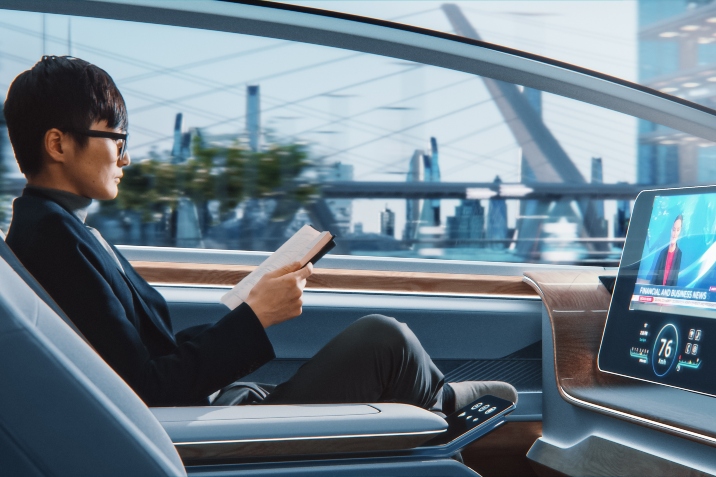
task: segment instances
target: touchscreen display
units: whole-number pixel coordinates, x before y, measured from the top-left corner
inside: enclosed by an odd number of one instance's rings
[[[716,359],[716,350],[711,349],[709,337],[716,336],[716,187],[644,192],[636,202],[599,354],[599,366],[601,370],[699,392],[716,395],[716,380],[710,379]]]

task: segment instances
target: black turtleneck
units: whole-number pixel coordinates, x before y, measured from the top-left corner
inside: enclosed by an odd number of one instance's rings
[[[77,195],[73,193],[62,190],[55,189],[31,185],[27,184],[25,188],[30,190],[34,190],[39,192],[56,202],[79,218],[80,221],[84,223],[86,219],[90,205],[92,204],[92,199]]]

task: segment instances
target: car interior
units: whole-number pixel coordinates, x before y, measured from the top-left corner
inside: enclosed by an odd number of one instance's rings
[[[675,374],[670,365],[647,378],[638,371],[609,368],[604,353],[629,353],[621,341],[614,352],[602,339],[628,305],[638,277],[633,265],[640,261],[656,193],[642,193],[636,201],[624,251],[636,257],[620,263],[598,245],[589,249],[601,258],[568,264],[517,260],[480,260],[433,258],[429,244],[421,256],[347,253],[346,245],[358,243],[355,234],[337,234],[337,248],[319,261],[305,288],[302,315],[267,330],[277,358],[241,380],[269,384],[281,384],[333,337],[361,316],[379,312],[408,324],[443,373],[446,381],[499,380],[513,384],[520,394],[516,407],[464,442],[451,447],[429,443],[452,430],[443,416],[403,403],[373,403],[302,405],[259,405],[149,408],[106,363],[14,255],[0,231],[0,432],[0,474],[11,476],[396,476],[634,476],[716,476],[716,401],[707,384],[713,375],[709,348],[702,350],[704,364],[692,384],[662,380]],[[605,121],[645,120],[709,147],[716,139],[716,112],[705,106],[593,70],[484,41],[454,6],[444,5],[444,13],[453,20],[456,34],[315,8],[261,1],[59,0],[0,0],[0,11],[85,18],[201,34],[295,43],[342,53],[371,55],[356,71],[371,69],[374,58],[431,68],[460,82],[480,79],[501,113],[523,118],[519,125],[503,124],[504,130],[524,139],[524,156],[537,181],[525,191],[486,181],[437,184],[402,182],[356,192],[346,180],[324,189],[336,201],[349,197],[371,197],[383,200],[444,197],[488,201],[497,198],[532,198],[533,216],[542,218],[556,202],[580,217],[597,213],[588,201],[606,197],[629,201],[645,188],[632,184],[593,184],[586,180],[551,134],[544,140],[534,135],[545,128],[521,91],[531,87]],[[271,254],[251,247],[201,248],[190,244],[191,236],[184,243],[140,245],[127,240],[117,247],[136,269],[169,302],[174,331],[218,321],[227,311],[220,298]],[[320,203],[307,214],[325,227],[340,227]],[[517,224],[523,236],[545,225]],[[535,253],[534,242],[526,239],[526,258]],[[690,189],[679,189],[663,195],[696,194]],[[256,48],[281,49],[280,44],[262,43]],[[674,366],[696,367],[680,357]],[[613,298],[625,294],[619,308]],[[703,325],[707,348],[709,325]]]

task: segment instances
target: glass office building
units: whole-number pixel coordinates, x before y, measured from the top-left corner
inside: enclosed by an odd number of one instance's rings
[[[713,108],[716,100],[716,3],[709,1],[640,0],[638,6],[639,83],[670,94]],[[676,131],[640,119],[639,126],[637,182],[646,185],[683,185],[713,183],[716,179],[716,152],[713,147],[701,144]]]

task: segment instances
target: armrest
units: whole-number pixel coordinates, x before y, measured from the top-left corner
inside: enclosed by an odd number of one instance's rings
[[[446,420],[432,413],[409,404],[373,404],[307,405],[268,405],[212,407],[156,408],[150,409],[167,432],[186,465],[244,460],[260,457],[272,457],[298,455],[314,455],[410,449],[418,446],[446,430]]]

